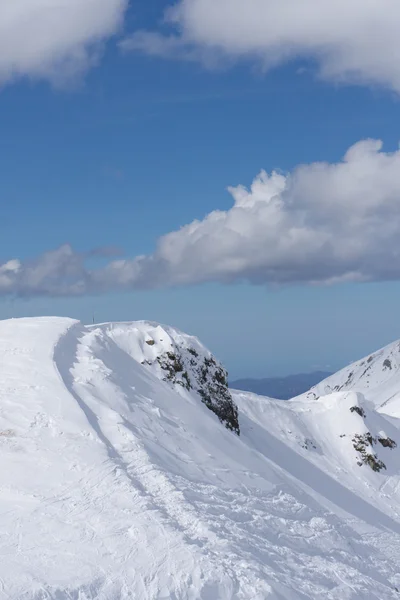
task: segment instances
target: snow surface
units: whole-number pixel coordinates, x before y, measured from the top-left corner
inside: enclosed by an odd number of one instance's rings
[[[315,386],[308,393],[300,395],[298,399],[305,398],[320,397],[338,391],[355,390],[362,393],[366,399],[370,400],[379,411],[391,416],[400,417],[400,340],[389,345],[341,370]]]
[[[0,321],[0,598],[15,600],[251,600],[380,599],[400,598],[400,483],[400,449],[380,448],[379,453],[387,468],[377,473],[365,465],[359,466],[351,436],[368,432],[400,441],[400,428],[397,419],[378,414],[361,393],[347,390],[317,400],[306,398],[285,403],[239,392],[233,394],[239,408],[241,437],[228,430],[193,391],[164,380],[153,359],[172,344],[195,346],[202,356],[210,355],[197,339],[153,323],[107,324],[87,327],[70,319],[41,318]],[[350,410],[354,405],[364,409],[365,417]]]

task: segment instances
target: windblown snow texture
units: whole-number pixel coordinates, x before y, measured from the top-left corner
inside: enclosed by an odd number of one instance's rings
[[[211,354],[194,338],[152,323],[108,324],[88,327],[69,319],[45,318],[0,321],[0,599],[12,600],[312,600],[323,597],[329,600],[398,599],[400,586],[400,486],[399,421],[386,413],[378,400],[379,414],[361,390],[347,389],[316,399],[312,396],[283,403],[243,392],[232,392],[233,397],[213,396],[206,402],[200,390],[215,386],[214,379],[225,389],[225,374]],[[227,401],[234,415],[237,406],[240,437],[235,432],[238,428],[216,410]],[[211,361],[205,383],[201,383],[201,369],[205,359]],[[377,471],[371,466],[368,453],[386,466]],[[377,383],[374,400],[380,395]]]

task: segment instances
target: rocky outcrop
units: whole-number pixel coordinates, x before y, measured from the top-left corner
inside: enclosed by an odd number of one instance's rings
[[[382,470],[382,469],[386,469],[386,465],[378,457],[376,453],[372,451],[374,443],[376,445],[376,438],[373,438],[370,433],[363,434],[365,435],[356,434],[353,439],[353,445],[355,449],[359,454],[358,466],[362,466],[364,464],[368,465],[373,470],[378,472]]]
[[[386,469],[386,465],[378,456],[374,449],[379,443],[382,447],[392,449],[397,447],[397,443],[389,437],[377,436],[373,436],[371,432],[369,431],[362,434],[355,434],[352,439],[353,447],[359,455],[358,464],[360,467],[364,464],[368,465],[373,470],[377,472]],[[357,413],[357,414],[364,419],[366,418],[366,413],[363,407],[359,406],[352,406],[349,411]]]
[[[222,423],[229,429],[240,436],[240,430],[237,407],[228,388],[228,373],[217,360],[210,354],[192,347],[174,342],[170,350],[163,352],[153,360],[146,360],[144,364],[151,365],[157,364],[161,371],[163,380],[177,386],[181,386],[189,392],[196,393],[209,410],[215,413]],[[152,340],[146,340],[147,345],[152,346]]]
[[[135,360],[153,372],[155,376],[173,386],[184,394],[190,394],[205,404],[208,409],[212,411],[227,428],[239,435],[240,431],[237,407],[228,388],[228,379],[227,372],[206,347],[195,337],[168,326],[146,321],[138,321],[127,323],[106,324],[107,333],[118,346]]]

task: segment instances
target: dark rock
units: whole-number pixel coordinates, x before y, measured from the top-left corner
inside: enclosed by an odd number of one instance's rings
[[[351,413],[352,412],[356,412],[360,416],[364,418],[366,417],[366,415],[364,410],[362,407],[354,406],[350,408]]]
[[[240,435],[240,430],[237,407],[233,400],[228,387],[228,376],[225,370],[212,356],[200,357],[198,352],[193,348],[188,348],[175,346],[174,351],[166,352],[157,358],[158,364],[165,373],[164,380],[176,385],[180,385],[189,391],[195,389],[204,404],[217,415],[221,422],[229,429]]]
[[[369,431],[365,435],[356,434],[352,441],[355,449],[360,455],[360,459],[357,464],[361,466],[364,464],[368,465],[371,469],[377,472],[381,471],[382,469],[386,469],[386,465],[380,460],[376,454],[372,454],[368,449],[378,442]]]
[[[378,441],[383,447],[390,448],[392,449],[397,447],[397,443],[393,440],[390,438],[378,438]]]

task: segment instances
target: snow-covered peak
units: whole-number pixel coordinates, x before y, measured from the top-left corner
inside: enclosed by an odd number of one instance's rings
[[[192,348],[202,355],[210,357],[211,353],[196,337],[186,334],[174,328],[149,321],[120,322],[105,323],[88,327],[88,329],[100,329],[113,339],[117,344],[135,360],[140,363],[153,362],[160,356],[169,352],[173,352],[177,346],[183,349],[187,349]]]
[[[173,386],[181,393],[187,392],[195,396],[217,415],[221,422],[229,429],[240,435],[240,429],[237,409],[228,387],[228,374],[222,365],[202,343],[195,337],[168,326],[146,321],[120,323],[107,323],[90,327],[92,331],[110,338],[125,352],[135,360],[153,372],[157,377]]]
[[[354,391],[359,392],[379,410],[395,417],[400,417],[400,341],[396,341],[341,370],[315,386],[308,392],[300,396],[299,399],[317,399],[332,393],[343,391]]]

